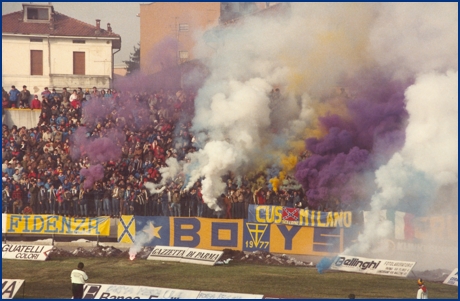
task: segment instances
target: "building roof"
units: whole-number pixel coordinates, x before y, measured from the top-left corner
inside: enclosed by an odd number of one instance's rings
[[[121,39],[119,35],[102,28],[101,27],[98,31],[96,26],[91,25],[55,11],[53,14],[53,21],[49,22],[23,22],[23,10],[4,15],[2,15],[2,34],[8,33],[11,34],[34,35],[66,36],[89,37],[98,37],[117,38]]]

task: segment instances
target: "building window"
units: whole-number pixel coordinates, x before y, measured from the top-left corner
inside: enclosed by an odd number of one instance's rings
[[[179,51],[179,58],[182,59],[188,59],[188,51]]]
[[[41,50],[31,50],[30,54],[31,62],[31,75],[43,75],[43,51]]]
[[[49,9],[47,8],[36,8],[28,7],[27,10],[27,19],[30,20],[49,20]]]
[[[189,24],[187,23],[183,23],[179,24],[179,31],[189,31]]]
[[[84,40],[73,40],[73,43],[81,44],[85,44],[86,41]]]
[[[85,75],[85,52],[73,52],[73,74],[76,75]]]
[[[43,39],[37,38],[30,38],[30,42],[43,42]]]

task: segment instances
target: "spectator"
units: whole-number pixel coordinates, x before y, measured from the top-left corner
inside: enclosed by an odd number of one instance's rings
[[[60,94],[56,92],[56,90],[57,89],[53,88],[51,93],[48,96],[48,100],[51,101],[55,101],[56,97],[59,98],[60,98]]]
[[[77,98],[80,103],[84,100],[84,94],[81,87],[78,87],[77,90]]]
[[[48,215],[49,214],[56,214],[56,191],[53,184],[49,185],[50,189],[49,187],[47,194],[48,200],[48,207],[46,210]]]
[[[102,208],[105,216],[110,216],[112,215],[111,204],[111,194],[110,183],[105,183],[103,186],[103,191]]]
[[[65,205],[67,204],[64,201],[64,194],[65,192],[62,186],[59,186],[59,187],[56,192],[56,197],[57,209],[56,211],[58,215],[65,215],[66,209]]]
[[[111,209],[112,209],[111,213],[111,217],[119,217],[120,213],[119,194],[119,188],[117,183],[115,182],[113,186],[112,195],[111,199],[112,199]],[[108,191],[110,191],[109,189]]]
[[[26,84],[25,86],[24,84],[23,89],[20,93],[19,97],[20,102],[19,103],[19,108],[27,108],[29,107],[29,103],[31,95],[30,91],[28,90]]]
[[[226,207],[225,200],[226,196],[225,194],[221,194],[221,196],[217,198],[217,202],[216,203],[218,207],[219,208],[216,208],[215,212],[214,212],[217,218],[219,218],[219,219],[224,217],[226,213]]]
[[[61,92],[62,100],[63,101],[69,102],[69,99],[71,95],[67,90],[68,89],[64,87],[63,90],[62,94]]]
[[[124,214],[123,212],[124,212],[125,194],[125,189],[124,182],[122,181],[120,181],[119,188],[118,198],[120,206],[119,208],[120,216]]]
[[[10,108],[10,104],[9,97],[5,96],[3,96],[2,99],[2,108],[7,109],[5,108]]]
[[[266,200],[263,192],[262,187],[259,187],[254,193],[254,203],[258,205],[265,205]]]
[[[38,187],[40,187],[38,198],[39,207],[37,212],[41,214],[47,214],[49,210],[49,204],[48,199],[47,190],[44,185]]]
[[[26,205],[22,211],[22,214],[33,214],[34,212],[32,208],[30,206]]]
[[[172,196],[172,202],[171,206],[172,208],[173,216],[178,217],[182,216],[181,215],[181,208],[180,199],[180,195],[178,190],[175,190]]]
[[[203,211],[205,204],[202,195],[201,191],[201,187],[200,185],[197,189],[197,217],[203,217]]]
[[[23,201],[22,200],[22,193],[20,185],[19,184],[15,186],[15,189],[12,194],[12,199],[13,203],[12,206],[12,210],[13,214],[17,214],[22,212]]]
[[[39,201],[38,200],[40,189],[37,184],[35,180],[34,182],[33,180],[32,185],[29,189],[30,194],[31,196],[29,204],[33,211],[34,212],[38,212],[38,205]]]
[[[91,99],[99,99],[100,95],[100,94],[96,87],[93,87],[93,89],[91,93]]]
[[[84,214],[82,214],[80,213],[80,209],[79,192],[77,188],[77,186],[74,182],[74,184],[72,184],[71,193],[71,198],[73,205],[72,209],[73,207],[72,213],[73,217],[77,217]]]
[[[51,100],[44,96],[42,96],[41,105],[41,107],[45,107],[43,108],[47,109],[53,106],[54,104],[54,99],[51,99]]]
[[[34,97],[31,103],[31,107],[29,107],[33,110],[34,109],[41,109],[41,104],[40,100],[39,100],[37,95],[34,95]]]
[[[161,197],[161,206],[162,216],[170,216],[170,211],[169,213],[170,208],[169,193],[170,192],[166,189],[162,192]]]
[[[4,189],[2,191],[2,213],[8,213],[12,210],[9,209],[11,202],[11,200],[10,189],[8,185],[6,185]]]
[[[194,187],[191,189],[190,196],[190,208],[191,216],[197,216],[197,208],[200,201],[198,196],[196,187]]]
[[[70,104],[69,99],[72,95],[64,88],[62,97],[54,90],[43,100],[39,122],[36,128],[30,129],[14,127],[10,129],[4,126],[2,133],[4,134],[2,153],[4,159],[8,159],[2,167],[8,183],[19,184],[23,192],[23,203],[27,203],[27,195],[35,182],[26,180],[25,176],[36,178],[39,192],[37,197],[30,195],[30,204],[38,197],[38,208],[31,207],[34,212],[52,213],[52,209],[47,198],[48,210],[41,201],[41,187],[45,186],[49,193],[50,185],[57,187],[62,186],[64,192],[69,191],[73,201],[66,205],[66,211],[61,208],[60,213],[85,216],[92,215],[100,215],[103,208],[105,215],[116,216],[131,213],[134,206],[134,214],[212,217],[226,213],[228,218],[246,218],[249,205],[254,203],[253,192],[258,204],[282,204],[281,199],[286,205],[286,196],[283,191],[267,193],[266,176],[259,174],[251,178],[244,176],[237,187],[235,178],[231,176],[225,177],[227,188],[231,192],[224,200],[228,202],[222,206],[226,211],[215,212],[204,203],[199,181],[188,192],[180,191],[178,203],[176,196],[185,179],[181,176],[172,180],[173,185],[162,193],[149,195],[143,184],[148,181],[158,184],[162,181],[161,168],[166,167],[167,158],[175,158],[179,161],[190,162],[187,154],[196,150],[192,142],[195,138],[190,134],[191,122],[193,115],[193,96],[184,91],[177,92],[139,93],[122,92],[108,89],[105,95],[114,107],[92,119],[82,117],[81,95]],[[80,177],[79,170],[94,163],[82,153],[79,159],[73,159],[70,155],[70,141],[74,138],[73,133],[84,125],[90,139],[105,137],[112,128],[122,130],[126,136],[118,142],[122,151],[122,158],[104,163],[104,175],[102,180],[95,183],[94,189],[87,191],[80,189],[85,179]],[[100,94],[95,86],[92,93],[78,89],[77,93],[100,99]],[[81,211],[80,193],[88,202],[85,210]],[[12,166],[17,167],[15,160],[8,164],[13,159],[17,159],[21,169],[17,173]],[[98,186],[102,185],[102,197],[98,196]],[[102,200],[102,206],[98,203],[94,200]],[[262,187],[255,191],[254,186]]]
[[[91,98],[91,94],[89,90],[90,89],[86,89],[84,95],[84,99],[85,101],[89,101]]]
[[[68,216],[70,216],[72,209],[73,202],[72,201],[72,194],[70,190],[71,189],[63,188],[64,190],[63,200],[64,202],[64,210],[63,215]]]
[[[5,87],[2,87],[2,98],[6,98],[9,102],[9,96],[8,92],[3,88]]]
[[[11,90],[9,91],[9,95],[10,107],[13,108],[19,108],[20,91],[16,89],[14,85],[12,87],[11,85]]]
[[[45,90],[41,92],[41,96],[46,98],[48,99],[51,93],[48,88],[49,87],[45,87],[44,89]]]
[[[234,218],[236,218],[240,219],[244,218],[244,191],[241,187],[240,189],[237,189],[235,193],[235,200],[233,204],[235,207],[234,214]]]
[[[145,187],[142,187],[141,190],[137,196],[138,209],[137,214],[140,215],[145,216],[147,212],[148,193]]]
[[[6,174],[7,172],[8,177],[11,177],[9,178],[13,177],[14,173],[15,173],[15,169],[13,168],[11,163],[7,163]]]
[[[90,192],[88,188],[86,189],[81,189],[79,201],[80,205],[80,210],[81,216],[79,217],[88,217],[88,205],[90,196]]]

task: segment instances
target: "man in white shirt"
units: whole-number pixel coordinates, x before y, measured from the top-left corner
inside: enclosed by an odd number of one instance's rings
[[[424,281],[422,279],[418,279],[417,283],[418,283],[419,288],[417,292],[417,299],[428,299],[428,294],[426,286],[424,285]]]
[[[78,263],[77,269],[72,270],[71,274],[71,278],[72,288],[73,299],[82,299],[83,297],[83,287],[85,283],[85,281],[89,279],[88,278],[87,274],[83,271],[84,265],[82,262]]]

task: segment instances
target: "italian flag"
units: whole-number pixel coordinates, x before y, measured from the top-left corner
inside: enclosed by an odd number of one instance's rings
[[[409,213],[397,211],[396,210],[394,219],[395,231],[395,239],[402,240],[411,240],[413,239],[415,235],[414,226],[414,215]]]
[[[379,221],[383,221],[388,220],[392,222],[394,226],[394,239],[401,240],[411,240],[415,237],[414,222],[414,215],[410,213],[403,212],[392,210],[381,210],[377,212],[364,211],[363,213],[364,225],[372,219],[378,219]]]

